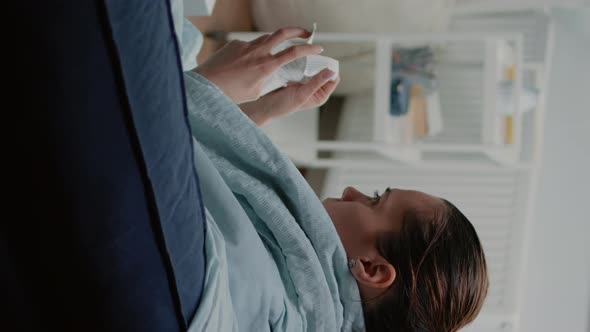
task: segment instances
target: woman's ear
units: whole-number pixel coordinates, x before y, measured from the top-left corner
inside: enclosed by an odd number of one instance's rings
[[[350,269],[358,283],[366,287],[376,289],[384,289],[390,287],[396,279],[396,270],[389,262],[380,256],[375,258],[361,257],[354,259],[356,262]]]

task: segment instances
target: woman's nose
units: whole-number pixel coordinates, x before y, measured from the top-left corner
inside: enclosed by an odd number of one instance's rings
[[[353,187],[347,187],[343,192],[342,197],[342,201],[355,201],[367,197]]]

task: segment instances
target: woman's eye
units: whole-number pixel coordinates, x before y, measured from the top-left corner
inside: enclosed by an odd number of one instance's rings
[[[381,195],[379,195],[378,191],[375,191],[373,196],[371,200],[372,204],[374,205],[378,203],[381,197]]]
[[[374,193],[372,198],[370,199],[372,204],[375,205],[379,202],[382,196],[381,196],[377,190]],[[391,191],[390,187],[387,187],[385,191],[385,193],[389,193],[387,192]]]

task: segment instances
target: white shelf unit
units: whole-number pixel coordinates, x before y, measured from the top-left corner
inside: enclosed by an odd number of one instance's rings
[[[470,166],[491,168],[505,166],[528,169],[529,165],[520,161],[522,120],[521,113],[514,114],[514,143],[507,145],[494,139],[499,128],[496,110],[497,84],[500,79],[497,69],[498,61],[498,48],[501,43],[509,43],[514,49],[516,56],[513,99],[518,110],[523,72],[523,35],[512,33],[480,33],[448,32],[450,33],[387,34],[317,33],[315,42],[319,44],[342,43],[375,43],[374,81],[372,114],[365,115],[373,119],[371,127],[366,128],[362,138],[349,139],[345,137],[332,141],[320,141],[317,137],[317,133],[305,133],[316,137],[311,140],[306,140],[307,153],[302,154],[300,142],[293,140],[277,139],[284,150],[301,166],[330,168],[358,164],[358,160],[342,157],[348,153],[372,152],[386,158],[375,158],[372,163],[400,162],[417,167],[454,167],[457,155],[481,155],[480,161],[472,161]],[[453,64],[461,70],[461,65],[472,68],[471,79],[477,82],[463,82],[463,85],[454,83],[457,91],[468,85],[478,99],[476,107],[469,112],[477,118],[478,136],[459,138],[432,137],[426,140],[417,140],[409,143],[396,140],[395,136],[401,134],[394,130],[392,124],[396,119],[389,114],[391,75],[391,60],[393,47],[424,46],[432,46],[444,51],[441,57],[453,58]],[[261,33],[230,33],[229,39],[250,40],[258,37]],[[302,155],[317,156],[320,151],[336,153],[330,158],[301,158]],[[462,99],[461,90],[447,98]],[[470,54],[461,56],[461,52],[467,48],[471,50]],[[445,86],[444,78],[441,74],[439,85]],[[439,156],[437,158],[424,158],[427,154]],[[448,80],[462,79],[455,75]],[[473,128],[464,127],[464,131],[473,131]],[[288,153],[296,149],[298,153]],[[454,107],[451,102],[448,107]],[[452,132],[452,127],[446,133]]]
[[[496,139],[499,131],[499,117],[496,111],[498,82],[501,78],[498,73],[498,49],[502,43],[512,43],[516,56],[513,101],[517,110],[519,104],[522,81],[522,40],[522,35],[498,34],[489,33],[485,34],[451,33],[431,35],[416,35],[403,38],[396,36],[380,37],[377,41],[377,59],[374,122],[374,141],[387,143],[394,142],[398,144],[380,151],[395,158],[396,154],[392,151],[397,151],[398,160],[418,163],[423,160],[422,155],[429,152],[450,153],[480,153],[503,165],[510,165],[518,167],[520,147],[521,114],[517,112],[514,116],[514,135],[515,139],[513,144],[504,144]],[[429,45],[442,48],[444,53],[452,53],[440,56],[451,60],[455,68],[449,70],[463,71],[465,67],[476,67],[469,72],[479,74],[476,82],[466,81],[465,84],[481,84],[481,97],[476,98],[479,106],[473,106],[473,111],[481,116],[481,139],[465,138],[459,140],[436,137],[420,142],[399,145],[391,128],[396,128],[391,123],[397,119],[388,114],[390,96],[391,69],[390,71],[392,48],[398,46],[402,47],[409,45]],[[444,88],[447,84],[441,72],[438,78],[440,87]],[[456,93],[462,91],[451,91],[457,98],[468,99],[467,97]],[[461,89],[463,85],[457,83],[453,90]],[[443,119],[446,106],[443,93]],[[466,48],[471,50],[467,54],[459,54]],[[442,66],[449,64],[435,59]],[[455,75],[455,79],[462,79]]]

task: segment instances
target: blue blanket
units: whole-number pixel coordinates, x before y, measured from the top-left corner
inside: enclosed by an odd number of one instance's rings
[[[215,260],[225,263],[226,272],[210,268],[212,263],[208,261],[208,272],[215,272],[207,276],[206,292],[193,324],[200,327],[206,326],[214,331],[216,323],[207,318],[223,316],[225,311],[228,320],[233,320],[236,324],[226,324],[225,329],[245,331],[359,331],[363,329],[362,309],[357,284],[347,268],[346,255],[333,225],[322,204],[295,167],[251,121],[222,92],[206,79],[190,71],[184,75],[190,124],[195,141],[195,163],[202,182],[202,189],[209,220],[217,237],[208,235],[207,242],[216,249]],[[228,286],[230,292],[213,300],[212,289],[221,290]]]

